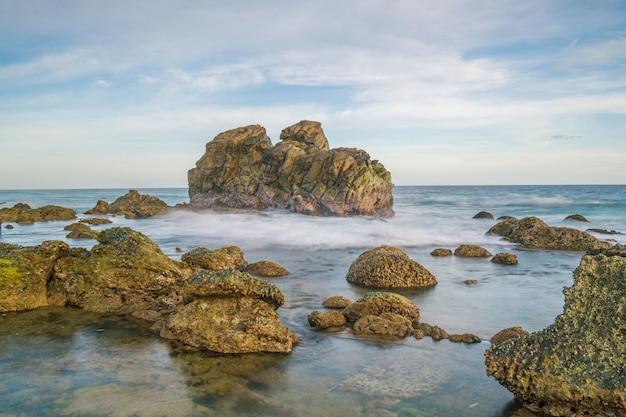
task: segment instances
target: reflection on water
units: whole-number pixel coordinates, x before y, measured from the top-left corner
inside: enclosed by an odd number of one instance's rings
[[[311,331],[292,355],[266,354],[234,355],[213,355],[188,351],[160,339],[137,323],[119,317],[103,317],[78,310],[58,308],[45,308],[27,312],[3,314],[0,321],[0,415],[27,416],[289,416],[374,416],[387,415],[408,416],[463,415],[470,416],[507,415],[515,408],[508,393],[483,374],[482,359],[486,343],[470,346],[416,339],[396,340],[357,339],[347,331],[332,334]]]

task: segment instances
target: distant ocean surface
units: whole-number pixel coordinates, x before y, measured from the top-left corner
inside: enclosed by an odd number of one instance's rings
[[[69,309],[46,309],[0,316],[0,415],[46,416],[259,416],[510,416],[518,407],[510,393],[486,375],[482,357],[492,335],[505,327],[520,326],[534,332],[552,323],[563,307],[563,287],[572,285],[572,272],[584,253],[525,249],[484,233],[498,221],[473,219],[474,214],[484,210],[496,216],[537,216],[550,225],[585,229],[592,228],[626,233],[626,185],[583,185],[579,186],[395,186],[393,219],[312,217],[276,210],[254,213],[221,214],[178,211],[160,217],[138,220],[110,217],[114,224],[94,227],[128,226],[147,235],[174,259],[180,259],[179,247],[185,252],[200,246],[214,249],[233,244],[244,250],[246,261],[272,260],[292,271],[289,276],[270,280],[283,290],[287,303],[278,310],[284,323],[302,339],[291,355],[239,355],[225,356],[186,352],[167,343],[131,321],[114,317],[103,317]],[[422,321],[444,328],[449,333],[475,333],[483,339],[481,344],[468,345],[410,337],[403,340],[356,337],[348,330],[333,333],[310,329],[305,318],[312,310],[323,310],[322,303],[328,296],[343,295],[355,301],[369,290],[349,283],[344,278],[351,263],[365,251],[381,245],[396,245],[434,274],[440,283],[429,290],[398,290],[421,308]],[[128,189],[91,189],[87,190],[0,190],[0,209],[22,201],[34,208],[52,204],[75,209],[80,218],[101,199],[111,203]],[[45,240],[65,240],[72,246],[91,248],[96,241],[67,239],[63,227],[72,222],[50,222],[2,228],[0,242],[34,246]],[[477,244],[493,253],[506,252],[516,253],[520,264],[513,266],[496,265],[487,260],[431,256],[429,252],[438,247],[453,249],[462,244]],[[189,201],[186,188],[137,190],[155,196],[172,205]],[[626,244],[626,234],[594,234],[598,238]],[[564,220],[570,214],[583,214],[590,223]],[[466,279],[478,280],[476,286],[463,284]]]

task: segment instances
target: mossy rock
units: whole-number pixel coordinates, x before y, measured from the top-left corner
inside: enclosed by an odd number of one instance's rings
[[[420,264],[409,258],[407,254],[400,249],[390,246],[381,246],[363,253],[352,263],[345,278],[350,282],[376,288],[405,288],[426,287],[434,285],[437,283],[436,277]]]
[[[206,248],[197,248],[182,255],[182,261],[187,263],[192,266],[211,271],[217,271],[223,269],[242,269],[246,267],[247,263],[244,258],[244,255],[240,248],[236,246],[229,246],[215,250],[211,250]]]
[[[256,262],[246,265],[243,270],[255,276],[264,277],[280,277],[284,276],[289,275],[289,271],[277,263],[265,260]]]
[[[307,316],[307,320],[310,326],[325,329],[332,327],[337,327],[342,326],[346,324],[346,319],[344,315],[339,311],[336,310],[326,311],[327,312],[314,311]]]
[[[348,321],[353,323],[362,317],[369,315],[373,315],[377,316],[383,313],[391,313],[398,314],[407,318],[412,321],[418,321],[420,317],[420,311],[418,307],[407,298],[401,295],[389,292],[371,292],[366,294],[356,302],[351,304],[342,311]]]
[[[499,264],[508,265],[517,265],[518,263],[518,259],[516,255],[515,254],[507,253],[497,253],[491,260],[491,262]]]
[[[582,222],[589,222],[583,215],[577,214],[570,214],[572,215],[568,215],[564,220],[570,220]]]
[[[431,253],[430,252],[431,256],[441,257],[445,257],[450,256],[453,254],[452,250],[445,248],[436,248]]]
[[[353,332],[358,335],[376,335],[391,336],[403,338],[412,334],[413,330],[412,321],[404,316],[392,313],[386,312],[379,315],[367,315],[362,317],[355,322],[353,326]]]
[[[327,308],[336,308],[343,309],[347,307],[351,304],[352,304],[352,301],[346,297],[342,296],[332,296],[328,298],[323,302],[323,306]]]
[[[487,250],[479,246],[475,245],[463,244],[456,248],[453,255],[460,257],[489,257],[494,256]]]

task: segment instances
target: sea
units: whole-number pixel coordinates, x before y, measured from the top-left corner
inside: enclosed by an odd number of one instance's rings
[[[230,245],[240,246],[248,262],[271,260],[290,270],[289,276],[268,279],[284,292],[286,303],[278,309],[282,322],[301,338],[291,354],[255,354],[225,355],[190,351],[158,337],[141,323],[124,317],[103,316],[69,308],[42,308],[26,312],[0,314],[0,416],[384,416],[512,416],[520,407],[513,395],[485,373],[484,353],[490,346],[489,338],[502,329],[516,325],[534,333],[551,324],[564,308],[563,288],[573,285],[573,273],[584,252],[527,249],[486,233],[498,220],[474,219],[476,213],[486,210],[496,216],[537,216],[552,226],[615,231],[611,234],[590,232],[599,238],[626,245],[626,185],[521,186],[395,186],[393,219],[364,217],[336,218],[307,216],[274,209],[261,212],[222,213],[179,211],[145,220],[111,217],[112,225],[94,226],[94,230],[123,225],[144,233],[174,259],[197,247],[215,249]],[[361,253],[381,245],[397,246],[435,275],[439,284],[422,290],[395,290],[413,301],[421,310],[421,321],[441,327],[449,333],[476,333],[483,342],[467,344],[411,338],[357,337],[348,328],[329,331],[310,328],[306,317],[314,310],[324,311],[323,300],[334,295],[343,295],[355,301],[371,290],[348,282],[344,279],[350,266]],[[75,209],[80,218],[101,199],[110,203],[126,193],[128,189],[79,189],[71,190],[0,190],[0,209],[22,201],[34,208],[52,204]],[[29,246],[48,240],[63,240],[76,247],[91,248],[97,241],[66,239],[66,220],[2,227],[0,242]],[[518,256],[518,265],[497,265],[488,258],[431,257],[434,248],[454,249],[462,244],[478,244],[493,253],[508,252]],[[157,196],[170,205],[188,202],[187,188],[138,189],[139,193]],[[589,222],[565,220],[571,214],[582,214]]]

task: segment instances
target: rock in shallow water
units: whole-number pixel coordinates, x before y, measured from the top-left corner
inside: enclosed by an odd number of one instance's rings
[[[574,274],[574,286],[565,289],[565,305],[563,313],[557,317],[554,323],[542,331],[511,339],[493,346],[485,353],[487,374],[493,376],[531,410],[554,416],[576,416],[587,415],[626,416],[626,260],[623,250],[607,250],[607,255],[602,253],[584,256]]]

